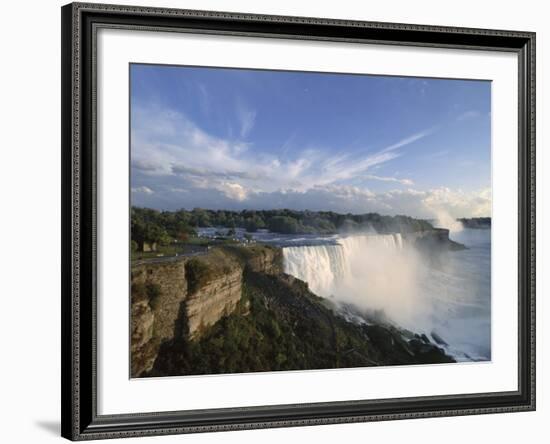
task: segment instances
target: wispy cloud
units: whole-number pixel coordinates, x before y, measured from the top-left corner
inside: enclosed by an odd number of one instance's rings
[[[471,110],[464,112],[457,116],[456,120],[459,121],[463,121],[479,117],[481,114],[479,111],[475,110]]]
[[[202,112],[206,115],[210,114],[212,101],[211,96],[206,86],[202,83],[198,83],[196,90],[198,91],[199,103]]]
[[[490,215],[491,199],[489,187],[472,193],[443,187],[424,190],[414,189],[413,180],[371,173],[377,166],[384,165],[402,155],[400,149],[429,135],[433,130],[420,131],[393,144],[371,152],[344,153],[329,149],[311,147],[291,150],[285,155],[268,153],[241,142],[215,137],[205,132],[182,114],[156,109],[137,109],[133,112],[132,157],[133,203],[149,205],[154,201],[156,205],[165,208],[191,208],[196,206],[233,209],[254,208],[287,208],[320,210],[329,209],[342,212],[363,212],[376,211],[388,214],[407,214],[419,217],[435,217],[443,211],[455,217]],[[365,181],[384,182],[404,187],[384,192],[374,192],[368,187],[351,185],[358,182],[364,185]]]
[[[239,99],[237,102],[236,111],[236,115],[239,121],[240,125],[240,137],[243,139],[247,137],[253,128],[256,120],[257,112],[250,108],[245,105],[242,100]]]
[[[388,162],[400,156],[398,149],[425,137],[430,132],[426,131],[415,134],[392,145],[370,153],[341,154],[331,149],[317,148],[293,149],[291,155],[269,154],[261,150],[250,149],[249,144],[213,136],[203,131],[182,114],[158,109],[147,109],[136,107],[133,113],[132,131],[132,169],[148,175],[161,176],[177,176],[192,183],[196,186],[218,188],[224,183],[238,183],[242,188],[268,192],[280,189],[294,189],[301,191],[314,187],[346,182],[365,175],[371,168]],[[412,184],[407,179],[383,178],[371,175],[370,179],[391,181],[405,185]]]
[[[208,134],[181,113],[155,108],[136,108],[132,112],[132,179],[135,184],[133,202],[149,204],[149,199],[158,199],[158,205],[168,208],[201,206],[219,208],[254,208],[277,207],[325,209],[360,212],[368,211],[399,212],[407,200],[411,202],[408,208],[410,215],[428,211],[419,199],[427,197],[412,190],[413,180],[371,173],[375,168],[388,163],[402,155],[401,149],[432,134],[433,129],[423,130],[377,150],[346,152],[324,147],[309,147],[271,153],[238,140],[225,139]],[[363,185],[367,181],[385,182],[407,187],[406,200],[398,193],[375,193]],[[250,130],[250,123],[243,126],[245,133]],[[363,187],[353,186],[360,181]],[[413,205],[419,205],[416,211]]]
[[[440,150],[429,154],[424,157],[426,159],[435,159],[440,158],[446,156],[448,156],[450,152],[448,149],[443,149],[445,150]]]
[[[141,193],[149,195],[154,194],[154,191],[148,187],[146,186],[141,186],[139,187],[135,187],[131,188],[132,193]]]
[[[409,179],[402,179],[390,176],[388,177],[384,176],[370,175],[364,175],[363,178],[367,180],[374,180],[386,182],[392,182],[399,183],[403,185],[411,186],[414,185],[413,181]]]
[[[431,128],[416,133],[410,136],[400,140],[397,142],[385,148],[380,152],[384,153],[389,152],[413,143],[425,137],[434,133],[436,128]]]

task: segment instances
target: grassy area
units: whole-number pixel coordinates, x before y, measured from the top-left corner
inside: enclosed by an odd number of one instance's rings
[[[243,248],[242,244],[237,245],[233,244],[225,244],[220,246],[220,249],[238,260],[241,264],[245,265],[247,263],[252,259],[265,256],[269,253],[277,250],[278,248],[266,244],[258,243],[248,244]]]
[[[165,256],[175,256],[180,254],[184,254],[185,250],[185,246],[182,244],[173,244],[166,246],[159,246],[156,251],[146,252],[132,251],[132,260],[136,260],[147,259]]]
[[[144,252],[136,251],[132,251],[131,256],[132,261],[162,257],[171,257],[191,254],[203,251],[209,246],[228,245],[238,245],[240,242],[227,238],[222,238],[210,239],[194,236],[183,242],[172,243],[168,245],[159,245],[156,251]]]
[[[216,248],[209,251],[209,254],[195,257],[189,260],[186,265],[186,276],[188,283],[188,289],[191,293],[202,286],[206,284],[216,277],[229,273],[233,270],[238,267],[238,264],[233,256],[228,254],[220,249]]]

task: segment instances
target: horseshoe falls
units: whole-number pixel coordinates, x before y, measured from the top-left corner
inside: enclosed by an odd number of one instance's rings
[[[342,308],[352,306],[365,316],[365,322],[375,314],[398,327],[433,338],[437,337],[445,342],[444,348],[458,360],[491,360],[491,291],[490,267],[491,261],[490,230],[473,230],[465,229],[458,233],[451,233],[451,237],[465,244],[469,248],[461,251],[422,252],[399,234],[368,234],[340,236],[331,244],[303,246],[292,246],[283,248],[285,272],[307,282],[311,291],[322,297],[329,299]]]

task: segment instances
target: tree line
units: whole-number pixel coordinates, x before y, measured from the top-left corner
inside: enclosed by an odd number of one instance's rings
[[[212,210],[197,208],[192,210],[162,211],[147,208],[131,207],[131,225],[132,241],[141,247],[144,242],[166,244],[173,240],[185,241],[191,236],[195,236],[197,227],[221,227],[230,229],[243,228],[252,233],[262,229],[267,229],[273,232],[285,234],[333,234],[339,232],[349,232],[372,229],[379,233],[388,233],[421,231],[432,229],[432,225],[427,221],[402,215],[392,216],[386,216],[376,213],[354,214],[342,214],[329,211],[318,211],[281,209],[271,210],[244,210],[240,211],[218,210]]]

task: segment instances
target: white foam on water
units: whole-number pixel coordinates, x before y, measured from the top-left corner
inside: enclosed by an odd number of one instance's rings
[[[454,233],[468,246],[468,250],[442,253],[437,261],[431,261],[404,242],[400,234],[373,235],[368,234],[339,237],[336,245],[297,246],[283,248],[285,272],[306,281],[312,291],[320,296],[355,306],[364,311],[381,311],[398,326],[429,335],[434,331],[450,345],[444,347],[458,359],[490,360],[490,230],[474,230],[464,229]]]

